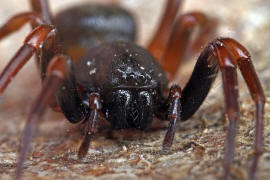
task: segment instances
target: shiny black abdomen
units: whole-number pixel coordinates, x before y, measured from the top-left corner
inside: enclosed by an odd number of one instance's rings
[[[105,42],[111,42],[119,40],[129,42],[134,42],[136,38],[136,24],[134,19],[132,15],[127,11],[119,7],[113,6],[96,5],[88,4],[78,6],[74,6],[59,13],[53,18],[53,22],[57,28],[58,32],[59,39],[48,40],[43,44],[42,51],[43,53],[39,55],[41,58],[41,77],[43,80],[46,76],[46,70],[50,60],[52,59],[55,54],[60,53],[64,53],[72,57],[73,60],[77,60],[83,55],[91,48]],[[59,52],[57,47],[52,48],[55,44],[59,44],[64,51],[65,52]],[[52,43],[53,41],[60,41],[60,43]]]
[[[54,19],[54,25],[55,23],[59,32],[60,38],[63,43],[65,51],[68,53],[70,51],[74,52],[74,49],[84,48],[86,50],[95,46],[97,46],[105,42],[121,41],[125,41],[134,42],[136,37],[136,26],[135,21],[132,15],[127,11],[119,7],[114,6],[92,5],[83,5],[79,6],[76,6],[66,10],[58,14]]]

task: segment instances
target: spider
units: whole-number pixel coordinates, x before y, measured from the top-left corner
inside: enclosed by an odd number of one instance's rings
[[[85,123],[85,135],[78,152],[78,158],[82,159],[87,153],[91,140],[98,129],[98,125],[101,119],[109,120],[113,129],[137,128],[145,131],[150,125],[154,116],[169,122],[162,149],[167,152],[173,144],[176,122],[188,120],[195,113],[206,97],[220,69],[222,76],[227,118],[229,122],[225,152],[223,179],[228,179],[233,158],[236,127],[239,117],[238,87],[236,70],[239,66],[256,106],[256,117],[255,150],[254,157],[250,172],[250,179],[254,179],[259,158],[263,151],[263,120],[265,99],[263,90],[251,61],[250,53],[236,40],[229,38],[218,38],[209,43],[203,50],[198,58],[190,79],[182,90],[178,84],[168,87],[169,81],[174,80],[180,63],[183,59],[188,47],[194,52],[215,29],[215,22],[201,12],[192,12],[176,16],[182,0],[168,0],[160,25],[150,44],[145,49],[134,44],[136,31],[136,24],[131,14],[125,10],[114,6],[91,5],[75,6],[60,13],[52,18],[47,0],[30,0],[33,11],[19,14],[9,19],[5,25],[0,28],[0,39],[18,30],[25,24],[30,22],[34,29],[29,33],[20,49],[16,53],[0,75],[0,94],[4,91],[11,80],[29,59],[36,53],[43,84],[42,90],[33,105],[24,128],[15,174],[15,179],[20,179],[24,163],[30,144],[33,139],[42,114],[48,105],[56,111],[61,111],[71,123]],[[190,47],[188,45],[195,28],[199,28],[198,35]]]

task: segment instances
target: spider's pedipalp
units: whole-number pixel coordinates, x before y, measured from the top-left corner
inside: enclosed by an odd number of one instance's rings
[[[177,121],[181,120],[180,119],[181,110],[181,98],[182,94],[181,89],[178,85],[175,85],[170,88],[170,90],[168,100],[168,102],[166,102],[168,105],[168,111],[169,111],[167,119],[169,121],[169,125],[167,129],[167,132],[164,139],[163,144],[163,151],[167,151],[172,145],[175,133],[175,128]]]
[[[101,111],[101,102],[99,93],[91,93],[90,96],[89,100],[90,114],[86,121],[87,125],[86,126],[85,136],[83,141],[79,149],[78,154],[78,158],[81,159],[87,154],[89,148],[90,142],[93,136],[97,131],[97,127],[99,123],[99,122],[104,116],[102,112]]]

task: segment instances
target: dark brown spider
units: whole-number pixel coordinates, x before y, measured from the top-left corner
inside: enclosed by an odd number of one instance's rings
[[[11,60],[0,76],[0,92],[2,93],[11,80],[26,62],[36,53],[40,65],[43,88],[32,108],[25,127],[15,175],[15,179],[19,179],[21,174],[24,161],[40,118],[48,104],[55,110],[60,110],[71,123],[84,122],[86,127],[85,136],[78,153],[78,158],[83,158],[87,153],[91,139],[96,131],[100,118],[106,118],[111,124],[114,129],[133,128],[144,130],[150,127],[154,115],[170,123],[163,144],[163,150],[169,150],[173,142],[176,122],[186,120],[194,114],[206,97],[215,79],[219,68],[222,73],[227,118],[229,119],[229,125],[224,162],[224,179],[228,179],[233,156],[236,126],[239,118],[238,90],[236,68],[239,67],[246,82],[256,106],[256,116],[255,151],[254,158],[250,173],[250,179],[254,179],[259,158],[262,153],[263,137],[263,121],[265,98],[262,88],[251,61],[248,51],[235,40],[228,38],[218,38],[208,44],[200,55],[198,59],[190,79],[182,91],[178,85],[173,85],[168,89],[169,80],[165,73],[169,73],[169,79],[173,81],[176,72],[188,46],[190,37],[195,27],[199,27],[198,36],[190,47],[192,52],[202,45],[208,35],[215,29],[213,21],[200,12],[193,12],[176,17],[181,1],[179,0],[168,0],[166,9],[157,32],[146,50],[133,44],[136,27],[133,17],[126,11],[118,7],[94,6],[85,5],[71,8],[52,18],[46,0],[31,0],[33,12],[19,14],[10,19],[0,30],[0,39],[17,30],[27,22],[31,22],[33,30],[26,38],[23,45]]]

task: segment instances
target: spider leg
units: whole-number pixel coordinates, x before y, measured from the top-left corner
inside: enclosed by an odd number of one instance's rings
[[[172,144],[174,138],[176,122],[180,120],[181,106],[181,89],[179,86],[175,85],[170,88],[170,90],[168,100],[166,104],[167,104],[168,108],[167,120],[169,121],[169,125],[163,143],[163,151],[165,151],[169,150]]]
[[[101,118],[104,118],[104,116],[101,111],[101,107],[100,96],[98,93],[91,93],[90,96],[89,101],[90,111],[90,115],[88,119],[87,120],[86,133],[83,141],[79,149],[78,156],[79,159],[82,159],[86,155],[89,148],[90,142],[93,136],[97,131],[97,127],[98,123]]]
[[[224,164],[224,174],[223,179],[227,179],[229,178],[230,170],[232,162],[234,156],[235,142],[236,127],[239,120],[239,115],[240,111],[239,108],[239,104],[237,76],[237,71],[236,73],[237,65],[235,59],[235,58],[232,53],[217,40],[213,45],[217,54],[217,58],[219,62],[220,69],[222,73],[223,86],[226,112],[227,117],[229,121],[229,128],[227,134],[227,138],[225,147]]]
[[[19,29],[28,22],[34,23],[38,25],[44,24],[44,22],[43,20],[37,13],[33,12],[25,12],[27,13],[22,13],[15,16],[11,18],[1,27],[0,28],[0,39],[1,39],[7,36],[15,31],[16,31]]]
[[[168,47],[164,50],[161,62],[162,67],[165,71],[170,73],[170,74],[173,79],[176,73],[179,68],[180,63],[185,59],[186,55],[193,54],[197,52],[207,41],[214,34],[216,27],[216,21],[210,19],[202,13],[198,12],[192,12],[185,14],[181,15],[176,21],[171,34],[167,46]],[[192,39],[191,37],[198,28],[198,32],[194,34],[197,35],[193,39],[193,41],[189,41]]]
[[[49,7],[48,0],[30,0],[31,5],[33,10],[41,15],[42,15],[42,17],[47,24],[52,24],[52,17]],[[35,24],[34,27],[36,26]]]
[[[167,46],[168,40],[169,42],[169,38],[173,25],[173,24],[177,15],[177,13],[181,4],[182,4],[182,0],[167,0],[167,5],[162,17],[162,19],[159,26],[157,31],[152,39],[149,44],[147,48],[150,53],[160,62],[161,62],[162,57],[163,53]]]
[[[31,141],[32,141],[35,134],[35,131],[40,121],[40,116],[42,115],[46,108],[50,100],[54,95],[56,91],[57,91],[64,80],[66,75],[66,63],[67,57],[66,57],[62,55],[56,55],[51,61],[49,66],[50,72],[47,73],[49,74],[45,79],[41,93],[40,93],[32,107],[25,126],[22,138],[20,151],[15,172],[15,179],[20,179],[23,168],[23,164],[25,160],[27,153],[29,150]]]
[[[238,65],[251,93],[253,99],[256,105],[256,122],[255,145],[255,154],[250,173],[251,173],[250,178],[254,179],[257,166],[258,160],[262,152],[263,136],[263,121],[265,97],[262,88],[251,61],[249,53],[243,46],[233,39],[225,38],[220,38],[215,40],[206,47],[201,54],[198,59],[190,79],[182,92],[181,105],[182,105],[181,120],[186,120],[193,115],[202,103],[208,93],[213,82],[217,74],[219,65],[222,74],[223,86],[225,98],[226,114],[229,120],[229,126],[226,144],[224,162],[224,174],[223,179],[228,179],[233,158],[235,135],[237,123],[239,119],[238,85],[237,80],[237,75],[236,70]]]
[[[40,25],[31,32],[26,38],[23,45],[16,53],[13,57],[0,75],[0,94],[2,93],[10,82],[13,77],[14,77],[27,61],[31,58],[34,53],[40,50],[41,46],[41,45],[48,37],[55,36],[56,31],[54,27],[53,26],[45,25]]]
[[[236,60],[240,70],[246,82],[253,100],[255,102],[256,108],[255,119],[256,117],[256,124],[255,135],[254,148],[255,150],[254,157],[250,172],[249,179],[254,179],[257,166],[259,159],[263,152],[263,134],[264,124],[263,120],[264,112],[265,98],[262,86],[256,73],[250,57],[250,55],[246,49],[240,44],[236,41],[232,39],[228,38],[222,38],[220,41],[224,43],[224,44],[233,54]]]

